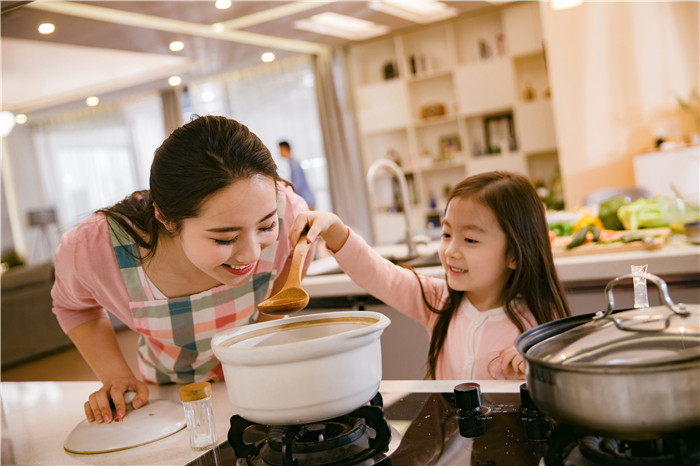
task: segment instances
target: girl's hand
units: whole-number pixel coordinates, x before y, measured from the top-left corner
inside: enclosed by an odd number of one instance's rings
[[[506,380],[525,380],[525,375],[524,360],[514,347],[508,347],[501,351],[500,355],[501,359],[502,369]]]
[[[291,228],[289,238],[294,245],[305,228],[309,227],[307,234],[307,242],[312,243],[320,237],[324,239],[327,247],[333,252],[340,250],[347,240],[349,233],[348,227],[334,213],[319,211],[306,211],[297,215]]]
[[[85,414],[88,422],[109,423],[113,420],[117,422],[121,421],[124,417],[126,413],[126,402],[124,398],[125,392],[135,392],[135,395],[131,403],[134,409],[140,408],[148,401],[149,395],[149,390],[147,384],[135,378],[120,378],[104,384],[101,389],[91,394],[88,401],[84,405]],[[115,416],[113,417],[112,407],[109,402],[113,403]]]

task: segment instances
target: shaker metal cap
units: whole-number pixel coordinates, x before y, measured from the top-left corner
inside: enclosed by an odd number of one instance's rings
[[[212,390],[210,382],[196,382],[180,387],[179,391],[182,402],[197,401],[206,398],[212,395]]]

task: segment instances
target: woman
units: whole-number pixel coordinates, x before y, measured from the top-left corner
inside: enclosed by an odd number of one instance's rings
[[[255,305],[282,287],[287,275],[294,246],[287,240],[294,216],[308,207],[289,185],[279,179],[270,151],[247,127],[233,120],[217,116],[202,116],[175,130],[155,152],[150,174],[150,190],[138,191],[113,206],[101,210],[63,236],[55,255],[56,279],[52,292],[54,310],[59,322],[104,386],[85,402],[85,414],[89,422],[120,421],[125,414],[124,392],[136,392],[132,407],[139,408],[149,400],[147,383],[186,383],[224,378],[210,345],[214,333],[261,319]],[[141,381],[134,375],[123,357],[105,309],[140,334],[138,352]],[[111,414],[110,399],[117,415]]]

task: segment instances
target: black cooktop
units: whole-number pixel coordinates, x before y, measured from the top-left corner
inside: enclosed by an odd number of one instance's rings
[[[362,465],[376,464],[381,466],[394,465],[425,465],[432,464],[461,465],[496,465],[505,464],[538,465],[542,456],[543,442],[528,439],[522,419],[520,395],[516,393],[494,393],[482,394],[481,406],[476,412],[478,418],[473,420],[465,419],[456,405],[454,393],[410,393],[383,407],[384,413],[394,435],[400,435],[400,441],[387,458],[382,458],[377,462],[358,462]],[[209,465],[237,465],[256,464],[237,457],[233,449],[227,441],[193,461],[188,466]],[[469,436],[474,423],[478,432],[480,423],[486,427],[486,432],[473,439],[460,435],[460,429]]]
[[[633,465],[656,466],[700,466],[700,429],[679,432],[667,438],[641,442],[634,442],[577,434],[565,425],[555,425],[540,413],[529,398],[526,385],[522,384],[520,393],[481,393],[477,384],[465,383],[457,386],[453,393],[410,393],[386,404],[379,395],[367,405],[356,410],[363,412],[380,409],[379,422],[374,411],[366,420],[349,415],[303,426],[272,427],[256,425],[233,415],[229,437],[236,449],[227,441],[191,462],[188,466],[210,465],[263,466],[279,465],[346,466],[352,465],[407,466],[446,465],[452,466],[487,465],[558,466]],[[323,442],[341,446],[349,438],[355,443],[371,443],[385,435],[381,431],[390,431],[391,446],[374,443],[379,452],[353,454],[338,461],[302,453],[317,448],[310,438],[322,437]],[[236,454],[242,443],[232,431],[242,420],[246,429],[241,438],[255,454]],[[276,449],[278,453],[270,455],[270,451]]]

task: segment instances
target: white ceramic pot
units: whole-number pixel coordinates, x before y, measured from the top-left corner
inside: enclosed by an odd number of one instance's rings
[[[283,425],[315,422],[346,414],[366,403],[378,392],[382,374],[380,336],[391,320],[380,313],[365,311],[338,311],[289,318],[249,325],[216,334],[212,340],[213,352],[222,363],[229,398],[238,415],[252,422],[270,425]]]

